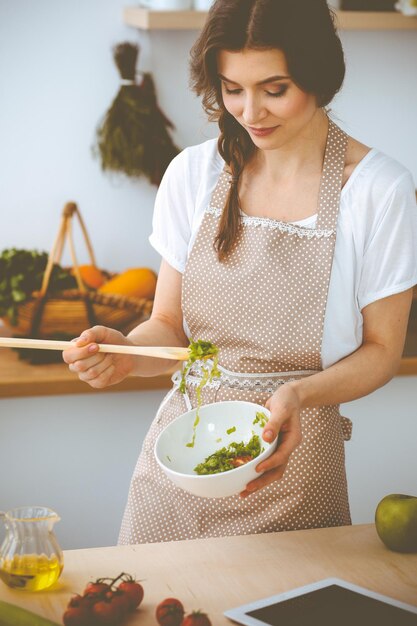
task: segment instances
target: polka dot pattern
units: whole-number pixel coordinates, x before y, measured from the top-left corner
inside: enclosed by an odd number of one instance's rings
[[[212,209],[205,214],[186,268],[183,281],[183,310],[193,338],[208,339],[220,347],[221,366],[233,372],[256,374],[271,374],[321,369],[320,357],[324,317],[335,242],[335,234],[347,137],[342,131],[330,121],[322,176],[316,236],[304,236],[302,227],[289,228],[281,222],[269,220],[267,227],[259,228],[259,219],[245,220],[236,246],[225,262],[219,264],[213,245],[219,217]],[[155,461],[153,450],[156,438],[166,425],[187,409],[184,397],[175,386],[166,396],[146,437],[133,476],[119,538],[121,544],[169,541],[207,537],[260,533],[349,524],[350,519],[345,471],[344,441],[350,437],[350,421],[341,417],[337,405],[305,409],[301,416],[303,441],[291,457],[283,478],[243,500],[239,496],[217,499],[198,498],[174,486],[165,476]],[[264,404],[271,391],[251,388],[234,388],[229,384],[203,389],[203,403],[237,399]],[[212,197],[210,208],[223,207],[229,188],[229,175],[223,171]],[[196,407],[195,385],[186,385],[191,404]]]

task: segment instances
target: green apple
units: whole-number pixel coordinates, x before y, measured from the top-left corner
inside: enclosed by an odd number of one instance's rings
[[[375,515],[375,523],[377,532],[380,538],[389,549],[400,552],[417,552],[417,497],[415,496],[400,494],[391,494],[384,497],[378,504]]]

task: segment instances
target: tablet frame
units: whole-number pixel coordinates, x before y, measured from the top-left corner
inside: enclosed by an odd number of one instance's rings
[[[327,578],[299,587],[243,605],[225,611],[224,615],[228,618],[236,622],[245,626],[271,626],[264,622],[252,617],[247,614],[248,612],[265,607],[278,602],[299,596],[332,585],[337,585],[343,588],[350,590],[391,605],[398,608],[408,611],[417,615],[417,607],[410,605],[373,591],[338,578]]]

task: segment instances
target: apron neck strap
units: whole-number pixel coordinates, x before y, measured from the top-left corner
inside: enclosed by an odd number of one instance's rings
[[[348,137],[345,132],[338,127],[330,118],[328,121],[328,132],[319,195],[317,224],[315,229],[322,230],[335,230],[339,211],[339,207]],[[228,165],[225,164],[211,198],[210,204],[211,208],[223,209],[230,188],[231,178],[231,174]]]
[[[324,159],[322,176],[320,186],[317,224],[316,228],[322,230],[335,229],[337,223],[345,162],[348,137],[333,121],[329,119],[328,133]]]

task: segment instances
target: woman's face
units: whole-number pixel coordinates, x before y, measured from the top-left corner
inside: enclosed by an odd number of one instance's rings
[[[299,135],[312,119],[318,109],[315,96],[302,91],[293,81],[289,75],[285,54],[279,49],[258,50],[254,49],[245,49],[241,51],[220,50],[217,59],[217,68],[225,108],[247,131],[258,148],[266,150],[276,149],[286,144]]]

